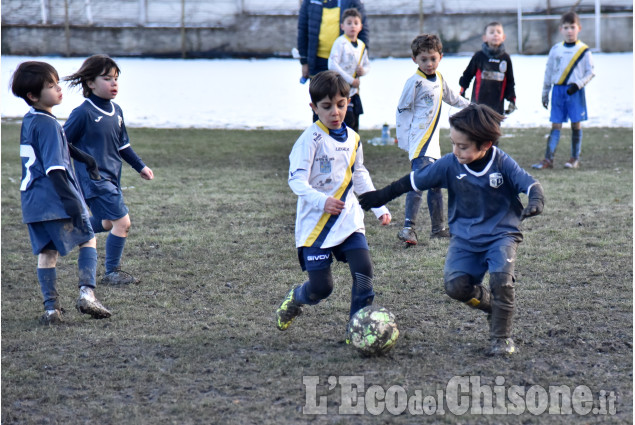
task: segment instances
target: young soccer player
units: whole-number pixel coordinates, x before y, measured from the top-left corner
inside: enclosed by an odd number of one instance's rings
[[[536,169],[544,169],[553,168],[553,159],[560,137],[562,123],[570,120],[572,132],[571,141],[571,158],[564,164],[564,168],[579,168],[582,138],[581,121],[588,120],[585,93],[584,88],[594,76],[594,70],[591,52],[586,44],[578,40],[578,34],[581,29],[579,17],[575,12],[569,12],[562,15],[560,22],[560,31],[563,37],[564,41],[553,46],[550,50],[545,72],[542,95],[542,104],[547,110],[549,102],[549,92],[553,86],[552,92],[550,120],[553,125],[547,143],[545,157],[542,161],[531,166]]]
[[[153,172],[132,149],[125,125],[121,108],[112,101],[118,93],[118,79],[120,70],[115,61],[105,55],[95,55],[86,59],[78,71],[74,74],[65,78],[73,86],[81,85],[86,101],[73,110],[64,126],[69,143],[93,156],[97,162],[102,179],[97,181],[90,179],[85,164],[75,162],[75,167],[84,196],[92,214],[91,223],[95,233],[110,231],[106,240],[105,274],[100,283],[114,285],[129,284],[136,281],[134,277],[119,268],[124,248],[131,224],[127,207],[124,202],[121,187],[121,175],[122,159],[133,167],[143,179],[150,180],[154,177]]]
[[[437,69],[443,56],[441,42],[438,36],[430,34],[423,34],[416,37],[411,44],[412,58],[418,67],[416,73],[407,80],[398,103],[396,118],[396,130],[399,147],[408,151],[412,171],[425,168],[440,157],[438,122],[441,116],[441,106],[443,101],[454,107],[466,107],[469,102],[451,90]],[[404,228],[398,233],[398,238],[409,246],[418,244],[415,228],[418,213],[422,200],[422,191],[412,191],[406,195]],[[440,188],[435,187],[428,189],[427,200],[431,221],[431,237],[450,237],[445,225],[443,206],[443,196]]]
[[[359,135],[348,128],[343,122],[348,104],[350,86],[341,75],[333,71],[323,71],[311,80],[309,89],[312,109],[320,118],[304,132],[295,143],[290,155],[289,185],[298,198],[295,231],[295,237],[299,260],[302,270],[308,272],[308,281],[290,290],[276,312],[278,329],[284,331],[301,312],[303,305],[313,305],[328,297],[334,288],[331,267],[333,258],[348,263],[353,278],[350,317],[357,311],[373,302],[373,270],[365,235],[364,214],[353,192],[363,193],[374,189],[371,178],[363,163],[363,150]],[[374,210],[382,225],[388,225],[392,218],[387,208],[381,207]]]
[[[345,122],[347,126],[357,132],[359,129],[359,117],[363,112],[362,102],[359,95],[360,77],[368,73],[370,69],[370,64],[365,44],[363,41],[358,39],[358,35],[362,29],[362,14],[356,9],[352,8],[344,11],[342,18],[341,28],[344,33],[334,41],[328,61],[328,68],[337,72],[351,85],[350,95],[351,99],[346,113]]]
[[[80,246],[78,262],[80,294],[75,306],[79,311],[98,319],[111,317],[111,312],[98,301],[94,294],[97,257],[96,242],[88,216],[88,212],[71,166],[69,148],[62,128],[52,113],[52,108],[62,102],[62,93],[57,72],[49,63],[29,61],[20,64],[13,75],[11,86],[13,94],[23,99],[31,107],[23,119],[20,138],[20,154],[22,165],[22,178],[20,187],[23,222],[27,224],[33,253],[38,256],[37,274],[43,296],[45,312],[39,322],[43,324],[57,324],[62,322],[62,309],[58,301],[56,266],[59,255],[65,256],[76,246]],[[84,155],[84,160],[91,159]]]
[[[506,38],[502,24],[498,22],[491,22],[485,26],[484,31],[482,49],[474,54],[463,74],[459,81],[461,87],[460,94],[464,95],[473,78],[475,79],[471,100],[475,103],[486,104],[500,114],[509,114],[516,110],[516,97],[514,87],[514,79],[511,58],[505,51],[504,42]],[[504,109],[504,99],[509,101],[508,110]]]
[[[449,227],[452,235],[444,268],[444,284],[447,295],[487,314],[490,320],[491,354],[514,354],[517,350],[511,337],[512,319],[515,307],[514,270],[517,246],[523,238],[519,228],[522,219],[541,214],[544,204],[543,190],[539,182],[518,166],[513,159],[497,147],[497,141],[501,135],[500,124],[504,117],[485,105],[473,104],[450,117],[450,136],[454,151],[424,169],[417,170],[382,189],[360,195],[360,203],[364,209],[379,206],[411,190],[424,190],[431,187],[446,187],[449,195]],[[518,194],[527,193],[530,201],[524,210]],[[490,273],[490,290],[481,285],[486,271]]]

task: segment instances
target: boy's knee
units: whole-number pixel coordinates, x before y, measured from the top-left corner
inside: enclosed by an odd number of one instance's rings
[[[56,263],[58,258],[58,251],[46,249],[41,251],[38,256],[38,268],[52,268],[56,267]]]
[[[462,302],[466,302],[472,298],[473,298],[474,286],[473,288],[472,280],[470,276],[465,274],[452,279],[444,281],[444,283],[446,294],[452,298]]]
[[[334,287],[332,275],[329,268],[309,272],[309,282],[305,288],[307,297],[310,303],[317,303],[331,295]]]

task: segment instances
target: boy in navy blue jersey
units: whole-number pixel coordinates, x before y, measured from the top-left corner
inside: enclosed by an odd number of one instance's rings
[[[84,151],[96,159],[102,180],[89,179],[88,170],[84,164],[75,162],[75,166],[81,188],[92,214],[91,223],[95,233],[111,230],[106,240],[105,276],[101,280],[102,284],[120,285],[134,283],[136,279],[119,268],[125,244],[131,225],[127,207],[124,202],[120,181],[121,177],[122,159],[129,163],[146,180],[153,180],[153,172],[131,148],[121,108],[112,101],[118,93],[118,78],[120,71],[116,63],[107,55],[94,55],[84,61],[80,69],[74,74],[65,78],[72,86],[81,85],[85,99],[83,104],[73,110],[64,126],[69,143]]]
[[[71,166],[69,148],[62,128],[52,113],[52,107],[62,102],[62,94],[57,71],[50,65],[43,62],[30,61],[21,63],[13,75],[11,85],[13,94],[23,99],[31,107],[23,120],[20,139],[20,156],[22,161],[21,200],[23,222],[27,224],[33,253],[38,256],[37,274],[43,296],[45,312],[39,321],[43,324],[57,324],[62,322],[62,310],[58,301],[56,267],[58,255],[66,256],[75,246],[80,246],[78,262],[80,295],[75,306],[79,311],[98,319],[110,317],[111,313],[96,299],[94,294],[97,257],[96,242],[88,217],[88,212]],[[94,160],[76,149],[72,157],[88,162],[88,168],[94,172]]]
[[[591,52],[586,44],[578,40],[578,34],[581,29],[579,17],[574,11],[563,14],[560,21],[560,32],[565,40],[553,46],[549,53],[544,78],[542,96],[542,104],[546,110],[549,104],[549,92],[552,91],[550,120],[553,125],[547,143],[544,160],[531,166],[536,169],[546,169],[553,168],[554,155],[560,138],[562,123],[570,120],[572,132],[571,141],[571,157],[563,166],[572,169],[579,167],[581,150],[582,136],[581,121],[588,120],[585,93],[584,88],[594,76],[594,70]]]
[[[511,336],[512,318],[514,311],[514,269],[517,245],[523,240],[518,226],[524,218],[540,214],[543,210],[544,198],[540,183],[518,166],[516,162],[496,146],[501,133],[500,124],[504,117],[485,105],[473,104],[450,117],[450,136],[453,146],[453,153],[446,155],[426,168],[417,170],[382,189],[360,195],[360,203],[364,209],[378,206],[412,190],[424,190],[434,186],[448,189],[449,203],[449,227],[452,235],[444,269],[444,282],[446,293],[451,297],[487,313],[490,320],[491,354],[512,354],[517,351]],[[518,195],[522,192],[528,194],[529,202],[524,210]],[[490,290],[482,286],[484,276],[489,270],[490,276]]]

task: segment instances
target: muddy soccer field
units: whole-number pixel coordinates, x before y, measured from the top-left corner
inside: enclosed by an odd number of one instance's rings
[[[2,124],[2,298],[2,424],[384,424],[452,423],[471,424],[512,424],[633,423],[632,359],[633,129],[585,128],[581,169],[568,170],[561,167],[568,158],[570,131],[564,129],[554,170],[532,172],[545,187],[546,203],[543,215],[523,221],[524,241],[518,249],[514,337],[520,352],[511,358],[486,357],[488,343],[486,316],[450,299],[443,290],[443,267],[448,241],[427,239],[428,211],[420,211],[420,245],[405,250],[395,236],[403,223],[404,197],[388,204],[394,219],[388,228],[380,226],[371,213],[366,214],[366,231],[374,267],[375,302],[395,313],[401,335],[393,351],[381,358],[362,358],[344,343],[351,287],[350,273],[344,264],[333,265],[335,290],[328,300],[306,309],[285,333],[275,329],[274,313],[288,289],[306,279],[298,265],[293,236],[296,198],[287,185],[288,155],[299,131],[257,131],[129,129],[135,150],[154,171],[155,181],[143,181],[125,164],[122,181],[133,224],[121,267],[142,279],[139,284],[125,287],[97,287],[96,294],[114,313],[109,320],[94,320],[75,312],[77,250],[58,261],[58,283],[65,324],[49,328],[38,324],[42,302],[26,226],[21,222],[20,195],[19,123]],[[364,144],[365,163],[378,188],[409,172],[406,153],[395,148]],[[499,146],[525,168],[542,158],[547,128],[507,129]],[[99,275],[103,273],[105,235],[98,235]],[[450,152],[447,130],[441,131],[442,152]],[[364,141],[377,134],[361,131]]]

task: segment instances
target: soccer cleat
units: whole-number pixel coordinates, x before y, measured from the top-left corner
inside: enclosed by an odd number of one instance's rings
[[[518,351],[513,340],[510,338],[493,338],[490,350],[488,354],[492,356],[501,355],[509,355],[516,354]]]
[[[82,287],[80,290],[80,296],[76,303],[76,309],[83,314],[87,314],[96,319],[110,318],[111,312],[102,305],[96,298],[93,292],[92,288],[86,287]]]
[[[549,169],[553,168],[553,164],[552,160],[547,159],[543,159],[540,163],[534,164],[533,163],[532,168],[537,169]]]
[[[431,232],[430,234],[430,238],[449,238],[450,236],[450,234],[449,229],[445,228],[441,230],[436,232]]]
[[[571,169],[579,168],[579,160],[572,157],[568,162],[564,164],[564,167],[567,168],[573,168]]]
[[[291,324],[296,317],[302,314],[302,304],[297,303],[294,299],[294,292],[297,287],[293,287],[287,294],[280,306],[276,311],[277,321],[277,328],[282,331],[286,330]]]
[[[416,234],[414,228],[410,227],[405,227],[399,231],[398,234],[398,239],[406,243],[411,245],[415,245],[418,243]]]
[[[134,283],[138,283],[138,281],[130,274],[124,271],[118,269],[110,273],[105,274],[100,283],[103,285],[126,285]]]
[[[46,310],[39,320],[40,324],[45,325],[55,325],[63,323],[62,316],[62,312],[58,309],[53,310]]]

